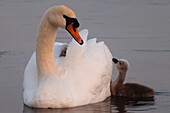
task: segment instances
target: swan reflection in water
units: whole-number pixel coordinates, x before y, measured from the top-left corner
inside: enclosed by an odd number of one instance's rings
[[[94,104],[87,105],[78,107],[71,108],[59,109],[42,109],[32,108],[25,106],[24,107],[24,112],[22,113],[99,113],[103,112],[105,113],[109,113],[111,112],[110,105],[110,98],[107,98],[105,101]]]
[[[130,111],[144,111],[152,109],[154,109],[154,100],[147,100],[143,101],[133,100],[128,100],[127,98],[115,97],[110,97],[105,100],[105,101],[94,104],[72,108],[64,109],[43,109],[31,108],[27,106],[24,106],[24,108],[23,113],[126,113]]]

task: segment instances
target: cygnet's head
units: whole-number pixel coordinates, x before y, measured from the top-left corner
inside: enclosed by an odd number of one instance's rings
[[[60,6],[55,6],[48,9],[45,13],[43,17],[45,18],[46,17],[49,23],[55,27],[60,27],[67,30],[76,41],[81,45],[83,44],[83,41],[80,36],[78,30],[78,28],[80,25],[73,10],[68,7],[64,5],[58,5]]]
[[[120,59],[112,58],[112,61],[116,64],[116,68],[117,68],[119,72],[126,72],[128,70],[129,66],[129,62],[125,59]]]

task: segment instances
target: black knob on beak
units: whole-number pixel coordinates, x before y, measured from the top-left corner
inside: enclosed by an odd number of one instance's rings
[[[116,65],[118,62],[119,61],[115,58],[112,58],[112,60]]]

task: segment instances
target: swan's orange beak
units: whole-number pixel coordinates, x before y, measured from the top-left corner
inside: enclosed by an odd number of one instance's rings
[[[73,22],[67,26],[66,29],[78,43],[81,45],[83,44],[83,41],[80,36],[78,30],[78,28],[73,28],[73,26],[74,22]]]

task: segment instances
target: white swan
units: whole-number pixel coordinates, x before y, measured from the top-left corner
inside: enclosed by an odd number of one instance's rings
[[[112,73],[112,56],[106,45],[102,42],[96,43],[96,39],[87,40],[88,31],[86,30],[81,31],[79,37],[78,30],[79,24],[77,20],[73,11],[69,8],[63,5],[55,6],[47,10],[43,16],[39,27],[36,51],[32,56],[26,67],[24,74],[23,88],[24,88],[23,96],[24,104],[31,107],[44,108],[65,108],[72,107],[94,103],[102,101],[106,99],[110,94],[110,84]],[[61,52],[62,48],[66,46],[66,44],[60,43],[54,43],[56,36],[56,31],[58,27],[65,29],[76,39],[76,42],[73,38],[72,43],[68,44],[66,55],[65,57],[60,57]]]

